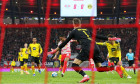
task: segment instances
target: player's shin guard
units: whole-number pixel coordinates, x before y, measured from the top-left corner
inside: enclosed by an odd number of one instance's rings
[[[76,72],[80,74],[84,77],[86,74],[81,68],[80,66],[79,68],[79,65],[74,63],[73,62],[72,67]]]
[[[127,78],[128,75],[124,67],[120,66],[122,71],[123,71],[123,73]]]
[[[62,73],[65,73],[65,71],[67,67],[67,61],[64,61],[64,64]]]
[[[34,66],[31,66],[33,73],[34,74],[35,74],[35,70]]]

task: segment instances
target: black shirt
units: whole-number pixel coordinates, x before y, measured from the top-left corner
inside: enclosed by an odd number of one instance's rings
[[[88,30],[85,28],[76,28],[74,29],[73,29],[67,38],[59,47],[60,49],[64,47],[71,39],[73,39],[77,40],[82,47],[82,48],[86,48],[90,46],[91,39],[91,35],[89,31],[90,30]],[[96,35],[96,37],[97,39],[108,40],[108,38],[104,36]]]

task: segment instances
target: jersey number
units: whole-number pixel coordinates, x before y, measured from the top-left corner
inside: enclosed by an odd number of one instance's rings
[[[86,31],[83,31],[85,35],[86,35],[89,40],[91,40],[91,39],[87,33]]]

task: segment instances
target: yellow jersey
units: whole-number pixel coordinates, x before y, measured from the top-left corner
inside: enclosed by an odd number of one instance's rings
[[[108,52],[109,59],[110,58],[115,57],[119,57],[119,60],[121,60],[121,52],[120,43],[119,42],[115,42],[113,45],[111,44],[107,41],[105,42],[96,42],[97,45],[100,45],[107,46]]]
[[[28,59],[30,51],[29,50],[29,49],[24,48],[22,49],[23,51],[23,57],[24,59]]]
[[[16,65],[15,61],[12,61],[11,64],[11,66],[15,66]]]
[[[19,52],[18,55],[18,61],[23,61],[23,52]]]
[[[39,57],[39,53],[40,55],[43,51],[41,45],[38,43],[33,44],[35,43],[31,43],[30,45],[29,43],[29,48],[28,49],[30,50],[31,54],[31,56],[35,57]]]

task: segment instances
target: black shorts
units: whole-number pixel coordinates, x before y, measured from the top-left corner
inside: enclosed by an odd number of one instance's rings
[[[109,58],[110,62],[113,62],[116,66],[119,60],[119,57],[111,57],[113,58]]]
[[[34,63],[39,64],[40,62],[40,57],[35,57],[31,56],[31,62],[36,62]]]
[[[90,60],[89,59],[89,52],[90,54],[89,50],[90,52],[89,48],[90,50],[90,46],[88,47],[84,47],[86,48],[81,49],[81,51],[76,58],[82,61]],[[94,54],[93,59],[95,63],[100,63],[104,62],[104,61],[100,55],[100,50],[98,46],[98,45],[95,44],[94,50]]]
[[[20,66],[23,66],[24,65],[24,61],[20,61]]]
[[[23,59],[24,63],[27,63],[28,61],[28,59]]]
[[[128,62],[130,67],[131,66],[134,64],[134,60],[129,60]]]

